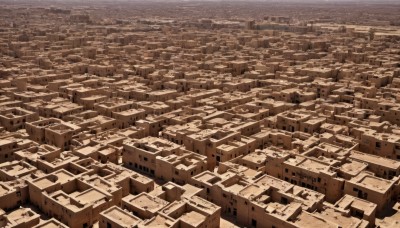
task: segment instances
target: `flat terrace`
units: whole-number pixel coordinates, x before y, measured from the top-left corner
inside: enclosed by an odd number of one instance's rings
[[[343,172],[346,173],[351,174],[349,175],[355,176],[361,172],[361,171],[366,170],[366,169],[368,165],[362,162],[356,161],[358,160],[352,160],[349,162],[345,163],[342,165],[341,165],[339,169]]]
[[[246,199],[250,199],[250,200],[255,197],[260,195],[268,190],[269,187],[260,187],[259,185],[251,184],[242,189],[238,194],[239,195]]]
[[[251,153],[246,155],[241,158],[243,161],[250,162],[256,164],[260,164],[260,165],[264,164],[268,157],[264,152],[265,151],[260,151],[262,152],[257,152]]]
[[[91,188],[87,190],[82,192],[75,192],[70,194],[70,196],[76,200],[76,201],[85,205],[92,204],[94,207],[108,201],[108,196],[106,195],[102,192],[94,188]]]
[[[156,216],[148,220],[143,223],[143,227],[148,227],[161,228],[165,228],[174,227],[176,223],[177,222],[169,217],[159,214],[156,215]]]
[[[370,189],[376,192],[378,192],[382,194],[386,194],[394,184],[396,182],[384,179],[370,175],[370,174],[363,173],[351,179],[349,182],[353,183],[361,187],[361,186],[367,189]]]
[[[153,214],[157,212],[162,208],[168,204],[168,202],[159,198],[151,196],[146,193],[142,193],[138,195],[133,197],[129,196],[123,199],[126,202],[135,207],[137,207],[145,211],[148,211],[153,213]]]
[[[399,170],[400,168],[400,162],[395,160],[389,159],[382,157],[370,154],[368,154],[356,151],[351,151],[351,155],[349,157],[356,160],[370,164],[386,167],[393,170]]]
[[[120,226],[129,227],[134,227],[139,224],[142,220],[139,218],[127,212],[116,206],[114,206],[102,212],[101,214],[108,219],[120,225]]]
[[[53,218],[48,220],[47,220],[36,226],[33,228],[67,228],[67,226],[66,226],[62,223]]]
[[[206,172],[203,172],[194,177],[197,180],[201,182],[206,183],[215,184],[217,182],[222,180],[219,176],[209,171],[204,171]]]
[[[345,227],[353,228],[360,227],[364,227],[360,224],[363,222],[352,217],[348,217],[340,216],[341,215],[336,213],[332,210],[328,209],[327,211],[323,211],[322,213],[318,213],[312,214],[304,211],[302,212],[297,216],[295,221],[293,222],[296,226],[301,227],[309,227],[311,223],[312,225],[313,223],[313,227],[324,227],[328,228]]]
[[[12,162],[7,162],[0,165],[0,171],[1,171],[9,175],[9,176],[13,176],[16,177],[25,175],[29,173],[30,172],[32,172],[37,169],[36,168],[26,163],[16,161]]]
[[[363,211],[364,214],[369,216],[372,215],[375,211],[377,207],[378,206],[374,203],[358,198],[349,195],[345,195],[345,196],[335,203],[335,207],[338,207],[346,210],[347,209],[351,208],[350,207],[358,209]]]
[[[86,182],[93,186],[98,188],[107,192],[110,192],[118,190],[118,188],[110,183],[98,177],[91,179]]]
[[[20,208],[13,211],[6,215],[6,219],[8,223],[5,227],[16,227],[34,219],[38,219],[38,222],[40,216],[28,208]]]
[[[32,184],[36,185],[38,188],[43,189],[47,188],[48,187],[57,183],[63,184],[75,178],[75,176],[67,171],[63,169],[56,171],[43,177],[36,179],[32,181]]]

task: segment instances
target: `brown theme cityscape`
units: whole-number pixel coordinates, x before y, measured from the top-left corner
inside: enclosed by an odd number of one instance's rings
[[[244,227],[253,228],[348,228],[400,228],[400,1],[334,1],[258,0],[249,1],[119,0],[0,0],[0,227],[27,228],[69,227],[74,228],[218,228]]]

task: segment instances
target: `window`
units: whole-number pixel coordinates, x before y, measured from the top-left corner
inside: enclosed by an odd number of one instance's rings
[[[362,197],[363,199],[367,199],[368,197],[368,193],[364,192]]]
[[[284,197],[281,197],[281,203],[285,205],[288,204],[288,199]]]
[[[252,218],[251,226],[253,227],[257,227],[257,220],[253,219]]]
[[[357,217],[358,218],[362,219],[364,215],[364,212],[363,211],[355,210],[353,214],[353,216]]]

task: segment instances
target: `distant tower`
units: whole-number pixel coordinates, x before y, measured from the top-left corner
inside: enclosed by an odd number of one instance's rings
[[[369,30],[369,41],[372,41],[374,39],[374,35],[375,35],[376,30],[377,29],[371,28]]]
[[[249,30],[254,30],[255,28],[255,21],[253,20],[251,21],[249,21],[245,22],[245,28]]]

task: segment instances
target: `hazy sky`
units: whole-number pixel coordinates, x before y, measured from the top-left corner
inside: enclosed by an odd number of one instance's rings
[[[0,5],[3,1],[3,3],[30,3],[32,4],[36,2],[41,4],[46,3],[65,3],[69,2],[80,3],[88,3],[92,4],[98,2],[103,2],[103,3],[107,2],[111,3],[120,2],[125,2],[132,3],[139,2],[143,4],[147,2],[157,2],[166,4],[170,2],[179,2],[183,3],[198,2],[242,2],[250,3],[252,2],[267,3],[300,3],[298,4],[305,3],[319,3],[323,4],[346,3],[353,3],[357,4],[358,3],[362,4],[365,3],[384,4],[388,3],[393,4],[400,4],[400,0],[0,0]]]
[[[246,2],[252,2],[250,1],[259,2],[322,2],[372,2],[385,2],[383,1],[399,2],[400,0],[99,0],[102,1],[118,1],[135,2],[133,1],[140,2],[152,1],[165,2],[199,2],[203,1],[214,2],[222,2],[224,1],[229,2],[237,1]],[[54,1],[69,1],[67,0],[52,0]],[[92,1],[99,1],[97,0],[89,0]],[[25,1],[23,0],[16,0],[19,1]],[[71,0],[74,1],[80,1],[78,0]],[[40,0],[35,0],[38,1],[42,1]]]

